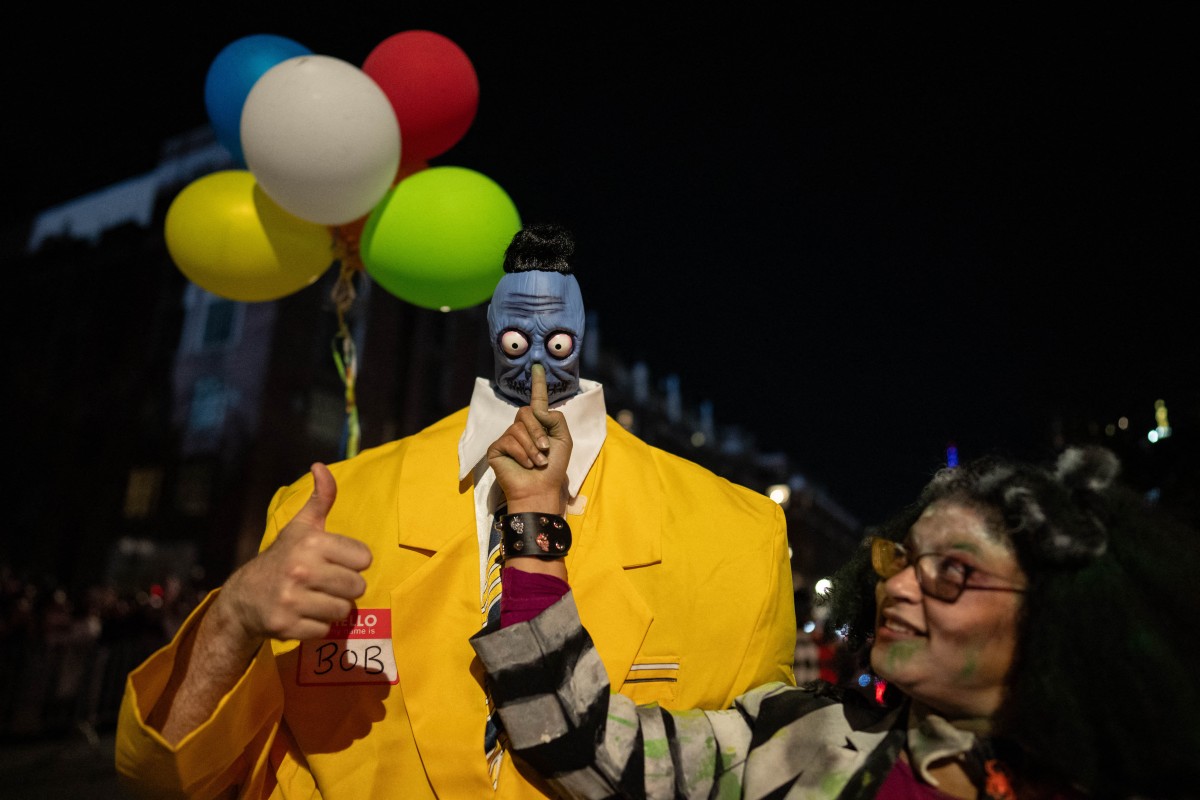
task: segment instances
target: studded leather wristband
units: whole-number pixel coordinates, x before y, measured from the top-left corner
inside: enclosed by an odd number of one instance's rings
[[[498,515],[494,523],[501,537],[501,557],[505,559],[516,556],[534,556],[544,558],[560,558],[566,556],[571,544],[571,531],[565,519],[558,515],[528,512]]]

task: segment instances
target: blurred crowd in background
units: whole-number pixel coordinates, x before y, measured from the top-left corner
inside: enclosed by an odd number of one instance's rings
[[[93,742],[102,731],[114,729],[127,673],[170,638],[209,589],[174,576],[145,590],[121,590],[111,585],[96,585],[75,594],[48,578],[39,580],[19,575],[7,565],[0,565],[2,592],[0,620],[0,741],[80,733]]]
[[[193,579],[173,576],[144,590],[123,589],[113,585],[95,585],[82,592],[71,592],[48,577],[38,580],[17,574],[9,565],[0,565],[2,592],[0,622],[0,742],[79,734],[94,742],[103,732],[114,730],[127,673],[169,640],[210,589]],[[855,678],[863,665],[845,648],[836,633],[811,622],[797,634],[795,672],[798,683],[819,677],[836,682]]]

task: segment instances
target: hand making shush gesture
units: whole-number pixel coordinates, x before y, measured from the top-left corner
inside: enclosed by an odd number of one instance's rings
[[[487,458],[507,499],[509,513],[538,512],[563,515],[568,499],[566,471],[572,448],[572,440],[565,418],[561,412],[548,410],[548,396],[544,369],[539,363],[532,366],[530,405],[519,409],[514,422],[488,449]]]

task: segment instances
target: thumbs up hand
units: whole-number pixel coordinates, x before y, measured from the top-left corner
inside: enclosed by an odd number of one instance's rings
[[[336,499],[337,487],[332,474],[324,464],[315,463],[311,469],[314,480],[314,493],[271,545],[231,575],[218,598],[230,613],[225,617],[236,621],[247,645],[269,638],[284,639],[309,639],[325,635],[331,622],[345,618],[352,611],[353,601],[365,593],[366,581],[360,573],[370,565],[372,558],[369,548],[362,541],[326,531],[326,519]]]

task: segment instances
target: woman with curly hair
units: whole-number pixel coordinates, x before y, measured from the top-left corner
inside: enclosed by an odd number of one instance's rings
[[[881,529],[834,577],[830,611],[853,645],[870,645],[870,668],[888,687],[881,702],[853,688],[816,681],[797,687],[769,683],[739,697],[731,709],[683,712],[639,705],[610,691],[607,675],[574,606],[561,553],[527,557],[534,545],[507,531],[503,629],[474,637],[510,748],[567,797],[1069,798],[1168,798],[1200,796],[1200,695],[1187,652],[1195,652],[1194,626],[1200,618],[1200,534],[1160,515],[1118,482],[1119,460],[1105,448],[1069,448],[1049,468],[992,457],[938,472],[912,504]],[[565,513],[558,487],[571,440],[562,417],[534,401],[488,452],[499,481],[519,511],[532,512],[530,530]],[[550,454],[549,465],[534,467],[536,453]]]

